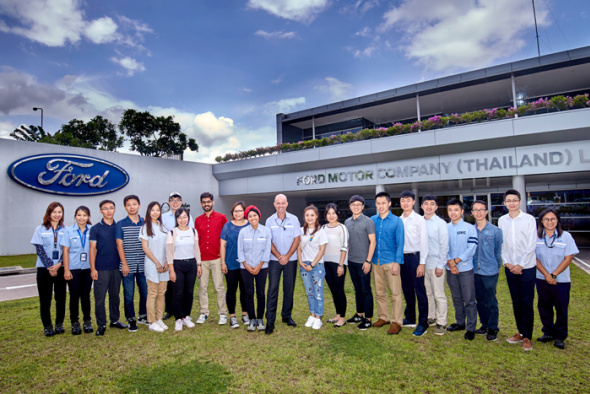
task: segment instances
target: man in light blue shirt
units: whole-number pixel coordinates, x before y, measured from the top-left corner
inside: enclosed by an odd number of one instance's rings
[[[448,202],[447,210],[451,221],[448,225],[449,243],[449,251],[447,257],[447,269],[450,271],[447,280],[451,293],[455,310],[456,323],[454,323],[447,328],[448,331],[458,331],[468,329],[464,337],[468,340],[474,340],[477,320],[477,311],[475,303],[475,292],[473,263],[472,259],[478,244],[477,233],[474,226],[461,220],[464,211],[462,202],[458,199],[453,199]]]

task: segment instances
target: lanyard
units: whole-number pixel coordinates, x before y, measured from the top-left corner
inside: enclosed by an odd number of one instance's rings
[[[551,241],[552,240],[551,244],[548,244],[547,241],[547,237],[544,231],[543,232],[543,237],[545,244],[548,248],[553,248],[556,238],[556,230],[551,238],[550,236]]]
[[[55,228],[52,227],[52,229],[54,236],[54,250],[58,249],[57,248],[58,232],[56,232]],[[58,229],[59,231],[59,228]]]
[[[81,245],[83,250],[85,249],[86,238],[86,234],[88,230],[88,227],[86,227],[84,233],[84,237],[80,232],[78,228],[77,232],[80,238]]]

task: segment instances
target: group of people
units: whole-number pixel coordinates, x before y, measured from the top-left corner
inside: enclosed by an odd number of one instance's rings
[[[569,265],[578,250],[571,235],[561,228],[559,212],[550,207],[540,213],[538,226],[534,217],[520,210],[521,196],[517,190],[508,190],[503,197],[508,213],[500,218],[497,227],[488,222],[488,202],[476,200],[471,210],[476,222],[474,226],[463,220],[463,201],[454,198],[447,203],[449,224],[437,215],[438,199],[433,195],[422,196],[423,217],[414,211],[416,196],[410,190],[400,193],[400,217],[391,214],[391,196],[382,191],[375,196],[376,214],[370,218],[363,214],[365,199],[356,194],[348,200],[352,215],[341,224],[338,206],[332,203],[325,206],[325,224],[321,226],[318,208],[311,204],[303,210],[303,227],[296,216],[288,212],[287,196],[279,193],[274,200],[275,212],[263,223],[260,208],[238,201],[230,209],[230,221],[222,214],[215,212],[213,195],[206,192],[199,197],[204,213],[194,220],[182,204],[182,197],[176,191],[169,196],[170,211],[162,215],[160,203],[154,201],[149,204],[144,218],[139,215],[140,201],[136,195],[125,196],[123,203],[128,217],[114,223],[115,203],[106,199],[99,204],[102,218],[98,224],[91,225],[89,208],[80,205],[74,213],[75,225],[64,228],[64,208],[58,201],[50,204],[31,241],[37,252],[37,282],[40,298],[41,317],[46,336],[64,333],[66,283],[70,293],[71,334],[92,333],[90,293],[94,281],[96,335],[104,335],[107,327],[105,300],[109,294],[110,327],[138,331],[137,324],[147,324],[150,331],[163,332],[169,328],[163,321],[174,315],[176,332],[205,323],[210,316],[208,304],[208,282],[211,275],[217,298],[219,324],[240,328],[236,313],[238,289],[241,308],[241,322],[250,331],[274,332],[282,276],[282,322],[292,327],[298,326],[292,317],[294,289],[298,270],[308,299],[309,313],[305,326],[315,329],[323,327],[324,307],[324,280],[330,289],[335,309],[334,317],[326,321],[337,328],[354,323],[360,331],[388,325],[387,334],[398,334],[403,327],[413,327],[413,336],[423,336],[432,325],[436,335],[465,330],[464,338],[472,341],[477,333],[494,342],[499,333],[496,290],[500,269],[504,265],[518,332],[506,340],[510,343],[521,343],[524,350],[532,350],[535,284],[538,292],[538,310],[543,326],[543,334],[538,341],[563,349],[567,333],[570,280]],[[344,288],[347,269],[354,287],[356,312],[346,319],[347,300]],[[455,323],[447,325],[447,299],[445,293],[445,276],[455,310]],[[199,283],[200,316],[194,323],[191,317],[196,279]],[[123,283],[126,324],[119,321],[119,291]],[[56,295],[56,317],[54,329],[50,311],[52,294]],[[136,318],[134,304],[135,283],[139,291],[139,312]],[[373,322],[374,305],[371,272],[377,301],[377,320]],[[83,317],[82,328],[79,321],[80,303]]]

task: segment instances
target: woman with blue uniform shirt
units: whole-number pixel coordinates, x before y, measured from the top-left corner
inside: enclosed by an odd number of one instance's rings
[[[541,321],[543,325],[543,336],[536,340],[544,343],[554,341],[554,346],[560,349],[564,349],[564,342],[568,335],[568,311],[571,283],[569,266],[573,259],[573,255],[580,253],[570,233],[562,230],[559,213],[554,208],[547,208],[539,214],[538,237],[536,251],[536,260],[537,264],[536,281],[538,297],[538,308]]]
[[[61,242],[63,249],[64,279],[67,281],[70,295],[70,320],[72,325],[71,329],[72,335],[81,335],[81,330],[79,319],[79,304],[81,303],[83,318],[83,329],[85,333],[92,333],[90,294],[92,286],[91,270],[89,260],[89,232],[91,227],[90,216],[90,210],[85,206],[80,206],[75,211],[75,216],[76,224],[66,228],[66,232]]]
[[[265,306],[265,289],[271,250],[271,232],[269,228],[260,224],[261,213],[257,207],[251,205],[246,208],[245,213],[250,225],[241,229],[238,238],[238,259],[241,263],[241,273],[244,284],[246,296],[246,308],[250,319],[248,331],[253,331],[257,329],[262,332],[265,328],[263,321]],[[257,307],[254,306],[254,293],[256,293],[257,303]]]
[[[235,312],[237,301],[236,293],[239,287],[240,295],[240,302],[242,310],[242,322],[249,325],[249,319],[246,308],[245,293],[244,284],[241,275],[240,263],[238,259],[237,251],[239,232],[249,224],[245,217],[246,204],[242,201],[238,201],[233,206],[230,212],[232,219],[223,226],[220,236],[220,248],[221,270],[225,275],[227,284],[226,299],[226,303],[230,317],[230,328],[239,328],[239,324]]]
[[[39,295],[41,320],[44,327],[44,335],[49,337],[58,334],[64,333],[63,322],[65,315],[66,285],[62,263],[62,249],[60,245],[65,233],[63,222],[64,209],[62,204],[58,202],[52,202],[47,208],[41,225],[36,228],[30,243],[36,247],[37,258],[36,263],[37,273],[36,278]],[[51,301],[54,294],[56,305],[56,317],[54,330],[51,317]]]

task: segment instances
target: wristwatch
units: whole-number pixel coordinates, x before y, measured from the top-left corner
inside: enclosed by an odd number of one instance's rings
[[[558,277],[552,273],[551,276],[554,280],[555,279]]]

